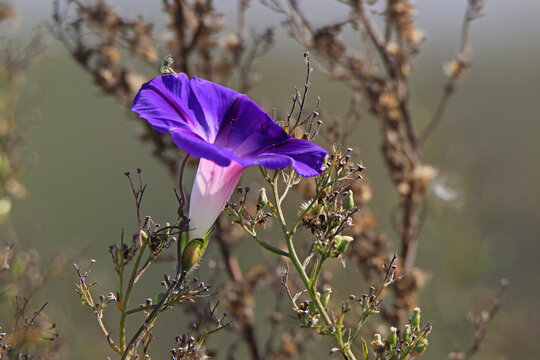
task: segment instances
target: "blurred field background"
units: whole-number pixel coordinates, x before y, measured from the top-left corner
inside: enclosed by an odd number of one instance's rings
[[[425,359],[444,359],[455,346],[467,348],[472,340],[465,315],[470,310],[477,312],[490,306],[501,278],[508,278],[509,285],[504,304],[491,326],[485,348],[475,359],[535,359],[540,351],[538,336],[540,281],[536,264],[539,255],[540,183],[539,99],[540,83],[540,2],[488,0],[484,16],[472,25],[472,67],[452,99],[442,124],[428,141],[425,150],[426,162],[436,166],[449,187],[460,193],[456,202],[445,202],[432,195],[428,221],[421,235],[418,265],[430,274],[420,299],[424,319],[433,321],[434,329]],[[11,223],[2,226],[13,228],[18,235],[20,248],[36,249],[45,265],[60,251],[68,259],[62,274],[47,286],[43,298],[49,301],[47,313],[58,327],[68,358],[85,359],[105,358],[108,350],[90,313],[83,309],[72,289],[76,278],[71,263],[97,259],[93,277],[101,280],[100,285],[104,290],[113,286],[108,246],[119,240],[122,227],[128,233],[135,228],[134,206],[124,172],[140,167],[149,186],[142,210],[160,222],[174,217],[176,206],[170,178],[136,136],[138,123],[112,99],[102,94],[56,41],[49,36],[47,50],[41,60],[27,72],[26,90],[19,109],[21,114],[33,109],[38,114],[28,127],[27,152],[32,161],[22,182],[29,190],[31,196],[15,203]],[[466,1],[441,1],[418,1],[420,27],[427,35],[412,78],[412,112],[427,123],[441,93],[445,78],[441,66],[457,52],[460,28]],[[276,48],[254,64],[260,75],[251,96],[266,108],[288,109],[293,86],[302,84],[304,75],[303,49],[284,35],[277,16],[256,3],[250,11],[249,26],[275,25],[278,36]],[[389,234],[394,234],[386,217],[396,200],[381,158],[377,124],[367,114],[348,141],[367,168],[366,174],[374,191],[373,206]],[[348,91],[315,70],[312,79],[311,95],[320,95],[322,112],[344,117],[348,102]],[[24,39],[34,27],[49,20],[52,7],[51,1],[18,0],[12,3],[20,13],[11,35]],[[160,2],[123,0],[116,5],[127,14],[141,13],[161,27]],[[162,323],[172,331],[158,358],[165,358],[184,315],[179,311]],[[312,19],[326,19],[340,12],[321,1],[310,9]],[[257,261],[258,248],[246,243],[239,250],[244,256],[246,265]],[[230,20],[234,17],[235,8],[226,1],[219,4]],[[341,271],[344,277],[351,279],[353,267]],[[210,341],[228,341],[226,332]],[[264,301],[257,305],[264,317]],[[201,277],[210,270],[203,264]],[[212,257],[211,252],[205,256],[208,262]],[[164,271],[173,266],[163,265]]]

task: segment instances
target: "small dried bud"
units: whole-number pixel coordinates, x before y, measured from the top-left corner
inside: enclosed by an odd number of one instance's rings
[[[388,334],[387,341],[390,346],[392,346],[396,344],[397,342],[397,328],[395,327],[390,327],[390,333]]]
[[[457,59],[449,62],[444,65],[443,66],[443,70],[447,77],[451,78],[456,77],[460,77],[464,76],[468,66],[467,62],[461,59]]]
[[[379,103],[386,108],[390,109],[394,109],[398,107],[399,105],[399,101],[396,94],[394,92],[386,91],[381,94],[379,98]]]
[[[414,178],[420,181],[419,182],[423,189],[427,188],[436,177],[437,175],[437,170],[433,167],[429,165],[420,165],[422,166],[415,167],[413,174]]]
[[[420,44],[425,38],[425,37],[424,33],[420,30],[415,28],[407,32],[406,33],[407,38],[411,44],[416,45]]]
[[[237,34],[229,34],[225,39],[225,46],[228,48],[232,49],[236,49],[240,44],[240,39]]]
[[[379,333],[375,333],[377,334],[374,334],[375,340],[371,342],[372,347],[376,350],[374,351],[379,351],[383,349],[385,344],[384,343],[380,334]]]
[[[118,62],[120,59],[120,54],[118,50],[114,47],[110,45],[105,45],[100,49],[102,54],[105,58],[106,59],[111,62]]]
[[[392,121],[399,121],[401,118],[401,110],[398,109],[400,108],[393,108],[388,111],[388,119]]]
[[[386,50],[389,54],[393,55],[397,55],[400,49],[399,45],[395,42],[389,42],[387,46],[386,45]]]
[[[400,195],[405,196],[409,193],[411,188],[410,187],[409,183],[402,181],[397,186],[397,190]]]
[[[410,63],[403,63],[400,69],[402,74],[406,76],[410,74],[412,70],[412,67]]]

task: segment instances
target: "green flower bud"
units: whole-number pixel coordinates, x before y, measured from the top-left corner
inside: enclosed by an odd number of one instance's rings
[[[258,204],[259,208],[261,208],[265,207],[268,203],[268,199],[267,197],[265,188],[261,188],[258,200]]]
[[[326,288],[328,289],[325,289],[320,299],[322,304],[322,305],[326,307],[328,305],[332,291],[330,288]]]
[[[422,339],[418,340],[414,348],[414,351],[418,353],[422,353],[427,348],[428,344],[428,340],[426,339]]]
[[[390,333],[388,334],[387,341],[390,346],[392,346],[396,344],[397,342],[397,328],[395,327],[390,327]]]
[[[419,307],[416,307],[411,318],[411,324],[414,331],[419,330],[420,322],[421,319],[420,314],[421,311]]]
[[[201,248],[203,247],[203,243],[202,239],[194,239],[187,244],[183,251],[182,256],[182,270],[187,272],[197,263],[202,255],[201,252]]]
[[[353,241],[354,239],[353,237],[349,236],[344,236],[338,235],[336,236],[335,237],[336,247],[338,252],[340,253],[344,253],[347,250],[349,243]]]
[[[354,205],[354,195],[352,190],[349,190],[346,197],[345,203],[345,207],[348,211],[349,210],[353,209]]]
[[[411,338],[411,326],[410,324],[406,324],[403,331],[402,336],[404,342],[409,342]]]
[[[156,304],[159,304],[165,295],[165,293],[163,292],[161,292],[157,295],[156,300]]]

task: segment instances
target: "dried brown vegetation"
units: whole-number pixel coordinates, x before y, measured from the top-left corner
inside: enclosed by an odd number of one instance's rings
[[[394,229],[400,241],[398,274],[405,275],[393,288],[395,299],[392,307],[384,309],[383,313],[389,323],[401,328],[412,310],[417,304],[417,296],[424,281],[424,275],[415,265],[419,234],[427,213],[427,190],[437,175],[436,168],[423,162],[422,146],[442,118],[448,101],[469,64],[469,45],[468,40],[470,23],[482,13],[483,1],[473,0],[469,1],[462,29],[461,44],[458,56],[448,64],[448,80],[432,120],[422,132],[410,109],[409,88],[408,79],[414,69],[414,59],[425,37],[415,22],[416,11],[413,3],[406,0],[390,0],[383,4],[361,0],[339,1],[347,7],[347,18],[335,22],[314,25],[305,14],[299,1],[264,0],[266,5],[282,16],[290,36],[314,53],[319,68],[331,78],[339,80],[352,89],[351,108],[354,118],[360,119],[358,111],[362,108],[367,109],[381,125],[381,149],[399,202],[391,216]],[[368,282],[373,284],[380,275],[382,260],[389,255],[388,235],[377,233],[376,220],[367,205],[371,196],[371,190],[367,184],[358,184],[355,193],[362,209],[356,217],[353,232],[356,238],[352,255]],[[361,42],[360,48],[352,47],[342,34],[348,26]],[[344,128],[339,133],[348,134],[351,130]],[[356,105],[360,100],[362,107]]]

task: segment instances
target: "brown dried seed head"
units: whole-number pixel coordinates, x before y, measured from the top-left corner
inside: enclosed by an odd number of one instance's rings
[[[399,106],[399,101],[395,93],[390,91],[386,91],[381,94],[379,98],[379,103],[383,106],[389,109],[391,109],[395,108]]]
[[[408,32],[407,30],[406,34],[407,39],[411,44],[416,45],[420,44],[425,38],[425,37],[424,33],[420,30],[415,28],[411,28]]]
[[[433,167],[429,165],[423,165],[416,167],[413,172],[413,176],[415,179],[419,181],[419,186],[420,184],[423,189],[427,188],[436,177],[437,175],[437,170]]]
[[[402,182],[400,182],[397,186],[397,190],[400,195],[405,196],[409,193],[410,189],[410,184],[404,181]]]
[[[120,54],[119,52],[114,46],[110,45],[106,45],[101,48],[101,52],[105,58],[106,59],[111,62],[118,62],[120,59]]]
[[[400,49],[399,45],[395,42],[389,42],[387,46],[386,47],[386,51],[392,55],[397,55]]]
[[[231,33],[225,37],[224,42],[226,47],[232,49],[236,48],[240,44],[240,40],[237,34]]]

